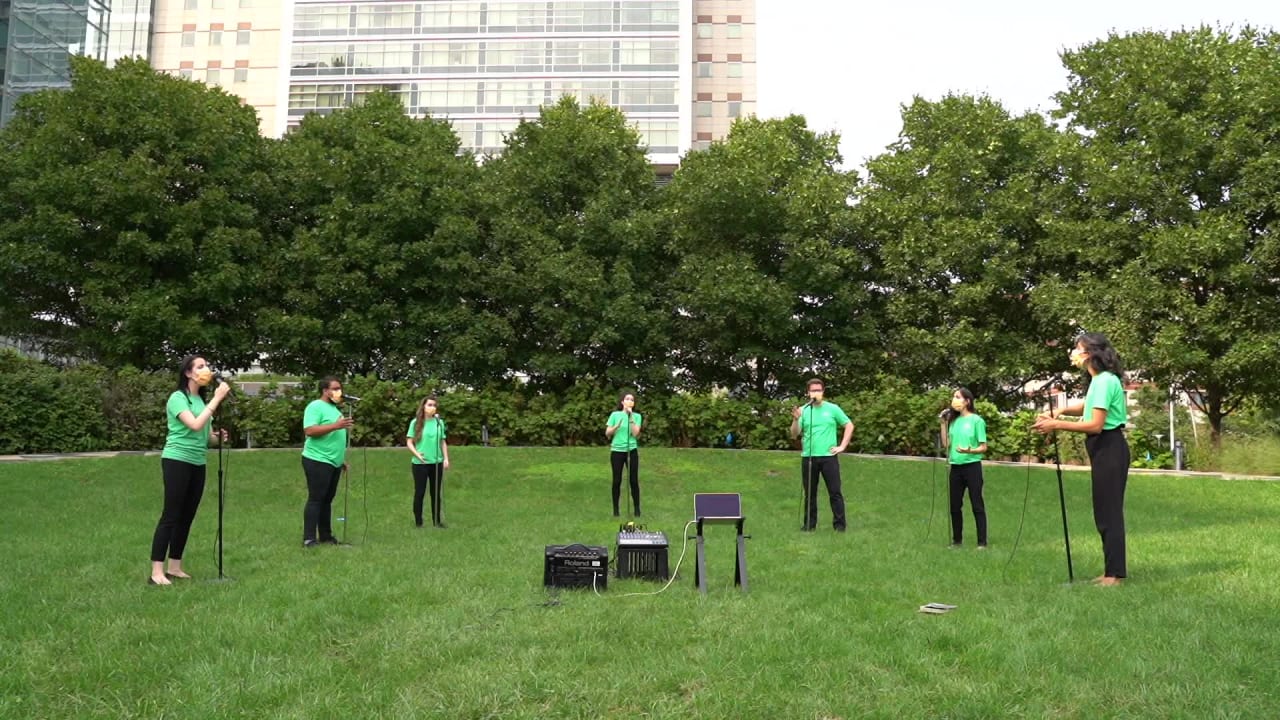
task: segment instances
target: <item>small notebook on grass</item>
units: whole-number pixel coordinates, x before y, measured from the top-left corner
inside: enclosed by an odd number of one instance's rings
[[[919,612],[927,614],[944,614],[956,608],[958,606],[932,602],[919,607]]]

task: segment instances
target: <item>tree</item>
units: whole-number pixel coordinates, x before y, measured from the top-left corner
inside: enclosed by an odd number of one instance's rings
[[[111,69],[91,59],[73,57],[71,89],[42,91],[24,97],[12,122],[0,134],[0,272],[7,278],[0,299],[0,335],[23,338],[49,354],[148,368],[171,367],[176,357],[198,351],[223,367],[247,367],[256,357],[255,310],[260,304],[261,260],[270,250],[255,199],[266,184],[266,158],[254,110],[222,91],[153,71],[143,60],[124,60]]]
[[[657,216],[650,210],[655,178],[637,134],[619,110],[595,103],[582,107],[569,97],[542,109],[538,120],[522,122],[508,139],[502,156],[488,160],[483,169],[487,210],[482,214],[488,246],[482,257],[494,296],[502,302],[509,325],[518,329],[511,349],[513,369],[523,371],[537,388],[561,392],[582,378],[602,384],[665,387],[672,381],[668,360],[670,311],[664,293],[671,264],[660,241]]]
[[[1029,312],[1030,294],[1049,268],[1045,251],[1046,224],[1053,221],[1055,189],[1060,183],[1062,136],[1037,113],[1012,117],[998,102],[986,97],[948,96],[935,103],[919,98],[903,109],[901,138],[868,164],[869,180],[859,193],[858,225],[876,247],[882,260],[887,301],[886,359],[895,373],[920,385],[965,385],[981,396],[1014,404],[1026,382],[1066,368],[1066,353],[1053,341],[1070,335],[1066,323]]]
[[[673,254],[681,261],[673,279],[676,309],[676,361],[690,387],[705,388],[715,385],[772,396],[793,394],[807,375],[820,374],[836,380],[846,391],[858,376],[868,381],[863,362],[876,342],[874,294],[869,287],[873,258],[851,233],[849,205],[857,175],[839,170],[838,136],[811,132],[801,116],[776,120],[740,119],[724,141],[688,155],[663,194],[673,235]]]
[[[506,372],[507,357],[503,350],[513,331],[501,316],[488,309],[486,269],[479,257],[478,227],[471,215],[477,170],[473,158],[459,152],[459,141],[446,122],[408,118],[397,97],[375,92],[360,105],[324,116],[310,115],[277,147],[277,187],[284,188],[277,214],[288,248],[272,262],[275,287],[272,305],[262,314],[267,367],[280,371],[313,374],[377,375],[385,378],[434,377],[460,382],[480,382]]]
[[[1075,258],[1057,280],[1040,289],[1040,303],[1086,327],[1109,333],[1130,366],[1151,380],[1182,386],[1209,420],[1215,444],[1219,441],[1223,419],[1249,397],[1274,396],[1280,389],[1280,99],[1280,35],[1247,27],[1236,33],[1203,28],[1166,34],[1148,32],[1111,37],[1062,54],[1070,76],[1068,89],[1058,94],[1059,115],[1076,131],[1083,160],[1073,181],[1088,214],[1056,227],[1053,240],[1061,256]]]

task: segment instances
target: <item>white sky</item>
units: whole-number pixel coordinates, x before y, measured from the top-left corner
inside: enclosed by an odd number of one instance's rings
[[[862,169],[867,158],[881,153],[900,131],[900,106],[917,94],[934,101],[949,92],[990,95],[1014,114],[1033,109],[1046,110],[1053,107],[1052,94],[1066,87],[1066,74],[1057,53],[1107,36],[1108,31],[1171,30],[1203,24],[1240,27],[1244,25],[1280,29],[1280,0],[1076,0],[1068,4],[1027,0],[888,0],[756,0],[759,116],[776,117],[794,113],[805,115],[814,130],[840,132],[846,169]]]

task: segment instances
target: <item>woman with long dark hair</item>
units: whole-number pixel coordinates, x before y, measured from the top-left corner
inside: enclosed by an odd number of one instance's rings
[[[1086,434],[1085,446],[1091,462],[1092,494],[1095,524],[1102,541],[1105,568],[1103,575],[1095,579],[1095,583],[1106,586],[1118,586],[1127,575],[1124,511],[1124,498],[1130,461],[1130,449],[1123,432],[1127,421],[1127,402],[1122,380],[1124,373],[1120,357],[1106,337],[1098,333],[1085,333],[1080,336],[1071,352],[1071,364],[1088,372],[1085,401],[1068,404],[1065,408],[1040,415],[1032,428],[1042,433],[1064,430]],[[1056,419],[1065,416],[1081,416],[1079,422]]]
[[[989,540],[983,493],[984,482],[981,461],[987,451],[986,422],[975,410],[973,393],[962,386],[954,391],[949,406],[941,415],[941,439],[948,450],[950,490],[950,511],[952,523],[952,547],[961,547],[963,534],[963,498],[967,489],[976,527],[978,549],[985,549]]]
[[[415,486],[413,509],[416,526],[423,527],[423,501],[429,485],[433,527],[446,528],[442,516],[442,470],[449,468],[447,437],[447,426],[438,414],[438,400],[433,394],[423,399],[406,432],[406,444],[413,456],[411,467]]]
[[[634,411],[635,395],[629,392],[622,395],[616,408],[610,415],[606,424],[605,434],[611,441],[612,495],[613,515],[618,518],[623,466],[629,469],[629,480],[634,516],[639,517],[641,513],[638,473],[638,438],[641,432],[642,418],[640,413]]]
[[[182,560],[192,524],[201,500],[206,480],[206,462],[212,419],[218,408],[231,389],[229,384],[220,382],[213,392],[211,400],[206,404],[202,391],[213,379],[213,374],[206,360],[197,354],[183,358],[178,374],[175,392],[171,393],[166,403],[167,437],[161,456],[161,464],[164,487],[164,507],[153,536],[149,585],[171,585],[170,579],[190,579],[182,567]]]

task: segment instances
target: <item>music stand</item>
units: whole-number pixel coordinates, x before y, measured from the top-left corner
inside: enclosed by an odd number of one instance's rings
[[[741,511],[741,499],[739,493],[700,493],[694,495],[694,514],[697,528],[696,547],[695,584],[704,596],[707,592],[706,567],[704,540],[704,525],[713,524],[733,524],[737,529],[736,558],[734,581],[744,593],[748,591],[748,577],[743,527],[745,519]]]

